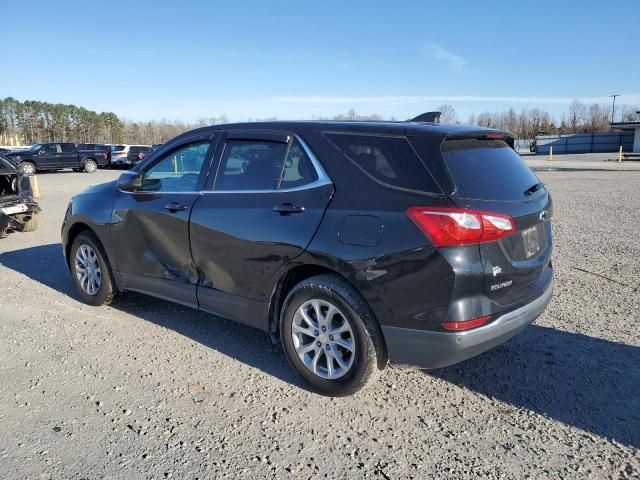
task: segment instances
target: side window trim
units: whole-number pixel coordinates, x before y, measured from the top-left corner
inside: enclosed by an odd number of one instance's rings
[[[294,140],[291,136],[288,142],[287,141],[287,146],[285,150],[281,168],[277,179],[275,191],[280,191],[280,189],[286,166],[286,161],[290,153]]]
[[[244,140],[267,141],[282,143],[291,143],[292,136],[286,132],[267,130],[251,130],[239,129],[237,130],[230,130],[227,135],[227,139],[234,140]]]
[[[216,190],[215,186],[226,148],[229,140],[244,139],[248,139],[244,136],[232,136],[230,131],[225,131],[219,141],[221,146],[216,153],[214,163],[216,171],[211,182],[207,182],[206,189],[200,192],[204,194],[222,194],[229,193],[233,194],[244,193],[252,194],[259,193],[291,192],[315,188],[322,186],[329,185],[333,183],[317,157],[313,152],[305,141],[298,134],[288,134],[284,132],[280,132],[283,139],[285,134],[289,137],[288,146],[284,156],[286,157],[293,143],[294,139],[298,141],[311,161],[318,178],[314,181],[306,184],[291,188],[281,189],[280,188],[265,190]],[[275,141],[271,138],[266,138],[258,136],[265,131],[256,131],[256,135],[252,136],[249,140],[254,140]],[[278,181],[278,188],[282,181],[282,177],[284,170],[284,162]],[[242,135],[247,135],[244,129]]]

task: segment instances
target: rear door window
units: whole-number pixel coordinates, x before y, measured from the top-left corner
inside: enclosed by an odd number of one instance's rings
[[[75,152],[74,145],[72,144],[61,144],[61,149],[62,153],[73,153]]]
[[[447,140],[442,144],[441,150],[444,161],[458,190],[463,198],[489,200],[507,200],[511,201],[528,199],[525,191],[540,182],[522,159],[507,143],[501,140],[469,139]]]
[[[215,190],[225,191],[268,190],[275,190],[281,173],[285,154],[287,147],[287,143],[257,140],[229,140],[226,145],[216,179]]]
[[[372,179],[387,186],[424,192],[441,194],[441,191],[420,159],[416,154],[405,137],[364,135],[335,133],[325,133],[325,138],[345,157]]]

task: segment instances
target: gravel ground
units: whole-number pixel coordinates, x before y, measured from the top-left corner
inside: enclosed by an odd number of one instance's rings
[[[440,371],[388,368],[375,385],[351,398],[328,399],[305,390],[287,366],[281,350],[262,332],[146,296],[127,293],[110,307],[94,308],[79,303],[62,260],[59,230],[68,199],[87,185],[115,178],[116,172],[100,171],[93,175],[70,173],[39,175],[44,213],[39,231],[0,239],[0,477],[9,479],[84,478],[382,478],[640,478],[640,241],[640,172],[540,172],[553,193],[556,281],[554,301],[537,322],[509,342],[477,358]]]

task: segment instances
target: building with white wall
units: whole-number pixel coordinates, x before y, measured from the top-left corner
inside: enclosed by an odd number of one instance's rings
[[[611,126],[614,130],[631,131],[634,132],[633,153],[640,153],[640,111],[636,111],[636,120],[631,122],[620,122],[612,123]]]

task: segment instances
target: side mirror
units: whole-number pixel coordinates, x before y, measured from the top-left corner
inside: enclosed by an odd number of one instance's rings
[[[40,148],[42,149],[38,150],[38,155],[45,155],[45,151],[44,148]]]
[[[130,171],[124,173],[118,178],[117,183],[117,188],[120,190],[133,192],[142,189],[142,175],[138,172]]]

